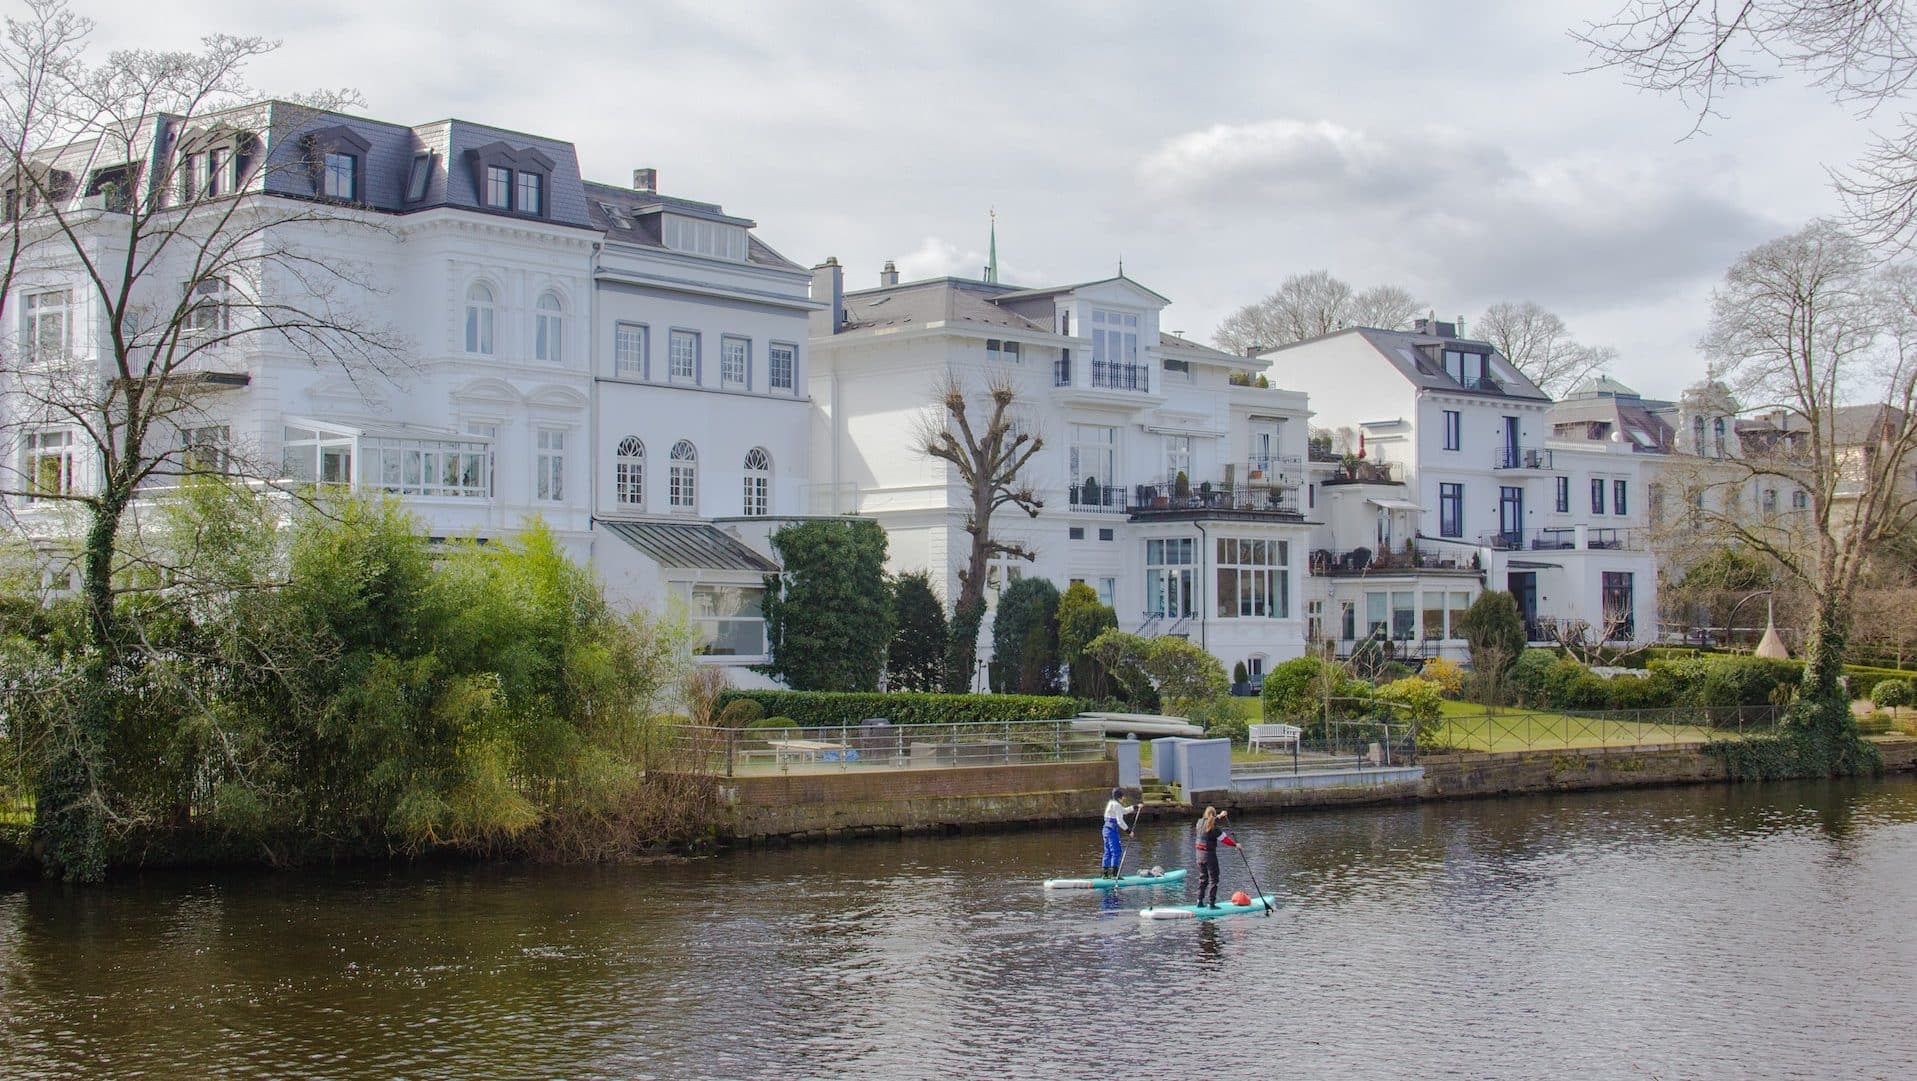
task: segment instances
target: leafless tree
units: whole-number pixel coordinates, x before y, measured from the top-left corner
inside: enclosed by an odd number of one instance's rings
[[[1806,509],[1755,514],[1739,500],[1714,500],[1688,511],[1701,530],[1766,556],[1787,583],[1801,583],[1812,604],[1804,641],[1806,695],[1821,698],[1835,694],[1847,639],[1853,630],[1855,592],[1875,556],[1917,524],[1917,489],[1907,480],[1917,445],[1917,402],[1917,273],[1906,267],[1879,268],[1862,244],[1832,223],[1821,222],[1747,252],[1731,267],[1715,296],[1712,320],[1704,342],[1713,377],[1726,382],[1747,410],[1770,418],[1764,438],[1746,440],[1742,457],[1725,459],[1726,485],[1786,484],[1806,492]]]
[[[1349,326],[1361,325],[1395,329],[1405,326],[1424,306],[1402,288],[1384,284],[1359,292],[1324,269],[1288,276],[1270,296],[1232,312],[1220,325],[1213,338],[1219,348],[1242,355],[1330,333]]]
[[[1631,85],[1654,92],[1675,94],[1693,110],[1692,135],[1720,116],[1726,94],[1793,74],[1853,110],[1867,123],[1886,105],[1895,113],[1895,121],[1876,134],[1863,157],[1834,176],[1858,234],[1905,249],[1917,235],[1917,116],[1897,108],[1917,83],[1917,22],[1906,3],[1847,0],[1738,0],[1704,3],[1697,0],[1629,0],[1610,20],[1588,23],[1572,36],[1589,48],[1596,68],[1620,70]]]
[[[968,501],[966,529],[971,538],[965,566],[959,570],[960,592],[953,609],[945,682],[948,691],[968,691],[975,666],[978,633],[983,620],[988,570],[994,556],[1033,560],[1035,553],[1020,543],[1003,539],[994,530],[994,515],[1008,505],[1036,518],[1043,504],[1022,472],[1045,443],[1038,433],[1018,430],[1012,411],[1018,392],[1009,380],[997,377],[988,383],[983,403],[973,401],[962,384],[953,377],[939,390],[939,405],[922,416],[916,442],[924,454],[951,464],[966,490]],[[975,407],[985,405],[982,428],[975,421]]]
[[[1560,397],[1593,375],[1601,374],[1616,356],[1614,348],[1578,344],[1562,319],[1533,301],[1495,303],[1487,309],[1473,328],[1473,335],[1487,341],[1551,397]]]
[[[325,252],[328,237],[381,229],[374,218],[351,205],[289,196],[275,178],[315,177],[318,148],[302,136],[325,110],[350,103],[350,95],[327,93],[298,102],[251,103],[244,68],[278,46],[264,39],[213,34],[196,51],[124,50],[95,63],[87,55],[92,26],[60,0],[28,0],[25,16],[6,21],[7,47],[0,59],[0,187],[5,193],[5,262],[0,268],[0,317],[25,329],[17,348],[0,347],[0,494],[15,526],[54,550],[69,550],[86,617],[85,694],[59,739],[41,792],[39,824],[53,864],[72,877],[98,877],[107,818],[96,777],[111,723],[114,673],[138,638],[119,601],[135,591],[163,598],[184,562],[134,541],[142,506],[191,473],[253,473],[251,456],[218,426],[216,401],[244,379],[247,357],[299,358],[357,379],[395,376],[405,365],[402,342],[369,314],[376,274]]]

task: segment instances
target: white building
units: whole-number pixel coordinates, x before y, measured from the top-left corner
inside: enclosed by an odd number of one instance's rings
[[[1352,328],[1264,353],[1272,382],[1306,392],[1320,426],[1352,430],[1351,444],[1314,460],[1311,499],[1326,525],[1314,540],[1316,623],[1326,638],[1347,644],[1381,633],[1420,653],[1462,652],[1453,620],[1480,588],[1510,591],[1534,640],[1550,640],[1561,627],[1608,628],[1612,640],[1641,641],[1656,638],[1656,570],[1643,528],[1646,489],[1630,443],[1556,439],[1548,414],[1554,403],[1487,343],[1459,338],[1453,325],[1421,320],[1413,333]],[[1360,455],[1358,469],[1347,468],[1342,454]]]
[[[965,496],[953,467],[919,452],[915,437],[944,384],[952,379],[982,403],[989,382],[1003,379],[1016,388],[1015,420],[1020,429],[1042,435],[1045,447],[1025,472],[1045,504],[1035,519],[1008,505],[993,518],[994,533],[1029,546],[1036,558],[993,568],[996,587],[1027,573],[1047,577],[1060,587],[1083,580],[1116,609],[1122,629],[1148,635],[1183,634],[1230,665],[1243,660],[1254,673],[1302,652],[1305,521],[1300,504],[1308,412],[1302,394],[1235,384],[1264,363],[1219,352],[1160,330],[1167,299],[1125,277],[1047,288],[1018,288],[992,281],[943,278],[901,284],[888,266],[877,287],[846,293],[838,264],[815,267],[814,296],[825,305],[813,324],[810,382],[815,403],[813,470],[830,511],[870,515],[887,528],[892,571],[928,570],[950,604],[969,548]]]

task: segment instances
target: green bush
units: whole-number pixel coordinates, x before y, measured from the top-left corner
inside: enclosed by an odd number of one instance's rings
[[[1332,719],[1346,719],[1362,715],[1371,694],[1370,686],[1349,676],[1340,666],[1312,657],[1300,657],[1278,664],[1265,675],[1261,693],[1265,719],[1303,725],[1312,733],[1323,734],[1326,696],[1331,697],[1330,714]]]
[[[1390,714],[1396,719],[1414,724],[1414,737],[1421,744],[1427,743],[1441,725],[1442,693],[1437,683],[1417,677],[1412,677],[1394,681],[1376,689],[1374,700],[1394,706]]]
[[[1668,676],[1657,672],[1647,676],[1615,676],[1608,680],[1609,708],[1615,710],[1644,710],[1672,708],[1676,703],[1674,685]]]
[[[815,692],[780,690],[728,690],[720,696],[721,710],[742,699],[756,702],[766,714],[792,718],[798,726],[807,728],[855,725],[866,719],[884,718],[895,724],[957,724],[1069,719],[1080,713],[1082,704],[1078,699],[1060,696],[974,695],[919,693]]]
[[[796,721],[789,717],[783,716],[775,716],[771,717],[762,717],[751,722],[747,727],[751,729],[791,729],[799,727]]]
[[[1249,703],[1244,699],[1226,696],[1187,710],[1188,719],[1201,726],[1209,738],[1227,738],[1242,745],[1248,738],[1249,724],[1253,716]]]
[[[1893,718],[1888,714],[1878,709],[1857,720],[1857,730],[1860,735],[1878,735],[1888,733],[1893,728]]]
[[[1696,707],[1752,709],[1789,703],[1802,676],[1802,666],[1800,662],[1721,654],[1700,654],[1690,657],[1651,660],[1648,665],[1653,675],[1670,681],[1672,706]]]
[[[1877,684],[1886,680],[1910,680],[1917,679],[1917,671],[1846,665],[1845,669],[1846,680],[1850,696],[1853,700],[1870,698]]]
[[[1560,659],[1555,651],[1547,649],[1526,649],[1518,658],[1508,678],[1509,685],[1520,703],[1533,706],[1544,705],[1548,696],[1547,682],[1552,672]]]
[[[1880,709],[1891,709],[1913,705],[1913,685],[1911,681],[1903,679],[1888,678],[1878,681],[1871,691],[1871,701]]]
[[[751,727],[765,716],[765,711],[759,703],[749,699],[738,699],[726,703],[720,714],[720,722],[724,727],[740,728]]]
[[[1248,671],[1244,661],[1241,660],[1234,663],[1232,675],[1232,680],[1234,685],[1239,685],[1248,683],[1249,679]]]

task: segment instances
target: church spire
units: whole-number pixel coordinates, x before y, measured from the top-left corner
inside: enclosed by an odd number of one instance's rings
[[[998,262],[996,248],[996,222],[995,207],[989,211],[990,223],[988,261],[984,269],[983,280],[989,283],[997,283],[999,279]]]

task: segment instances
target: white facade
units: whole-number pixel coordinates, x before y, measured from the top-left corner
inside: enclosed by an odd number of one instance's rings
[[[1450,326],[1438,323],[1430,332],[1402,333],[1355,328],[1265,353],[1272,381],[1307,392],[1320,427],[1352,433],[1326,459],[1362,453],[1358,470],[1334,461],[1314,462],[1312,500],[1324,524],[1314,541],[1316,628],[1343,646],[1380,634],[1419,654],[1463,653],[1452,625],[1458,607],[1484,588],[1511,591],[1534,639],[1549,640],[1557,627],[1607,628],[1613,640],[1650,641],[1656,634],[1656,570],[1643,529],[1648,491],[1630,446],[1556,440],[1547,414],[1552,403],[1486,343],[1458,339]]]
[[[1017,289],[989,282],[942,279],[843,293],[838,266],[816,269],[814,297],[834,307],[815,321],[812,345],[813,458],[823,509],[871,515],[887,529],[892,571],[928,570],[950,604],[969,550],[965,494],[952,467],[919,451],[917,436],[924,422],[943,423],[934,403],[946,379],[965,388],[976,423],[984,423],[986,386],[1001,379],[1016,389],[1015,424],[1042,437],[1045,446],[1023,473],[1044,504],[1035,518],[1008,504],[993,518],[994,535],[1030,548],[1033,561],[1008,560],[992,571],[996,588],[1021,575],[1040,575],[1062,588],[1082,580],[1115,608],[1122,629],[1148,635],[1177,634],[1203,645],[1229,667],[1240,660],[1257,672],[1303,651],[1304,520],[1299,507],[1308,414],[1301,394],[1231,384],[1259,365],[1160,332],[1165,299],[1124,277],[1054,289]]]

